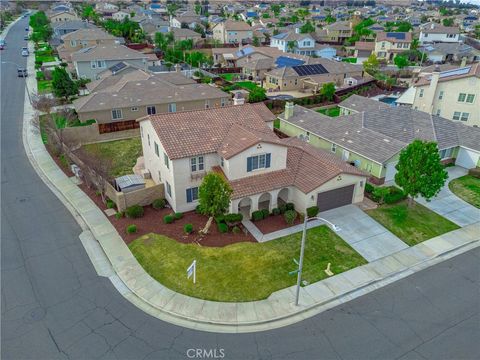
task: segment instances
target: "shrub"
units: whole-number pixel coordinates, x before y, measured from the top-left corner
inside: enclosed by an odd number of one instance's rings
[[[223,215],[217,215],[216,217],[215,215],[215,219],[214,217],[216,223],[218,224],[226,222],[225,221],[225,216]]]
[[[193,225],[189,223],[187,224],[185,224],[183,228],[185,233],[190,234],[193,232]]]
[[[396,187],[393,186],[389,188],[390,192],[386,194],[385,193],[384,199],[383,199],[386,204],[393,204],[398,202],[406,198],[406,194],[400,189]]]
[[[297,216],[297,212],[294,210],[287,210],[284,214],[285,221],[286,221],[288,225],[292,225],[294,222]]]
[[[183,217],[183,213],[180,212],[176,212],[174,215],[175,220],[179,220]]]
[[[286,211],[291,210],[295,210],[295,207],[293,203],[288,203],[284,206],[286,207]]]
[[[252,220],[255,221],[259,221],[263,219],[264,218],[263,213],[261,210],[257,210],[252,213]]]
[[[265,209],[261,210],[263,214],[263,217],[264,219],[267,218],[270,214],[268,209]]]
[[[371,193],[373,192],[375,188],[372,184],[368,183],[366,183],[365,186],[365,192],[367,193]]]
[[[226,223],[234,223],[241,222],[243,219],[243,215],[239,213],[240,214],[229,214],[225,215],[224,219]]]
[[[174,222],[174,216],[172,214],[168,214],[163,217],[163,220],[165,224],[170,224]]]
[[[228,232],[228,227],[225,223],[221,222],[222,223],[218,223],[217,226],[220,233],[224,233]]]
[[[273,208],[272,210],[272,214],[275,215],[279,215],[281,212],[279,208]]]
[[[372,195],[372,200],[380,204],[383,203],[385,195],[387,195],[390,191],[390,189],[386,187],[377,187],[373,190]]]
[[[281,205],[280,207],[279,205],[280,214],[284,214],[285,213],[287,209],[286,210],[286,205]]]
[[[123,212],[118,212],[115,214],[115,218],[117,219],[121,219],[124,215]]]
[[[155,209],[161,209],[165,208],[166,204],[166,200],[164,199],[157,199],[153,201],[152,206]]]
[[[195,208],[195,213],[200,214],[202,214],[201,206],[199,205],[198,204]]]
[[[129,225],[128,225],[126,229],[127,234],[132,234],[137,232],[137,226],[133,224]]]
[[[308,208],[307,207],[306,211],[308,218],[313,217],[317,215],[319,211],[319,208],[317,206],[313,206]]]
[[[143,216],[144,214],[144,210],[142,206],[138,205],[134,205],[132,206],[127,208],[125,212],[127,218],[139,218]]]
[[[241,232],[241,230],[239,226],[235,226],[232,228],[232,232],[235,234],[237,234]]]
[[[115,207],[116,205],[114,201],[110,199],[107,199],[106,201],[106,205],[107,209],[111,209]]]

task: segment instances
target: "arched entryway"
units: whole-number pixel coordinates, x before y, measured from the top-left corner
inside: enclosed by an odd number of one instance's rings
[[[284,188],[280,190],[277,196],[277,206],[279,207],[282,205],[284,205],[289,202],[289,190],[288,188]]]
[[[252,204],[252,200],[248,197],[241,199],[238,205],[238,213],[241,213],[246,219],[250,218]]]
[[[259,197],[258,202],[258,209],[261,210],[266,209],[270,211],[271,199],[271,194],[269,193],[264,193]]]

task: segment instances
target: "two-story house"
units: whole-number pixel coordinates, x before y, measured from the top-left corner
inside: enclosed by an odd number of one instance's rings
[[[85,122],[94,119],[98,125],[100,133],[129,129],[134,128],[136,124],[135,119],[143,116],[171,112],[184,111],[227,106],[230,102],[230,95],[215,87],[204,84],[199,84],[178,72],[163,73],[153,75],[122,62],[107,70],[109,76],[87,84],[90,94],[79,98],[73,102],[74,107],[81,122]]]
[[[229,19],[225,21],[220,23],[219,23],[213,27],[213,39],[224,44],[241,44],[251,42],[253,38],[253,31],[250,25],[245,22],[241,21],[236,21]]]
[[[51,12],[48,13],[48,17],[51,23],[54,24],[69,21],[76,21],[81,20],[75,13],[73,10],[63,10],[65,11]]]
[[[388,61],[392,61],[397,54],[410,50],[412,41],[412,32],[379,32],[376,39],[374,52],[378,59],[383,59]]]
[[[353,29],[351,21],[337,21],[333,23],[328,25],[327,25],[321,30],[316,33],[317,40],[322,42],[326,42],[342,44],[346,39],[351,37],[353,33]]]
[[[430,43],[443,42],[451,43],[460,41],[459,34],[460,36],[460,31],[458,27],[447,27],[433,22],[428,24],[422,25],[420,30],[419,41],[420,44]]]
[[[333,58],[336,54],[336,49],[330,46],[317,44],[311,34],[300,34],[297,28],[296,30],[282,33],[272,36],[270,42],[270,47],[274,47],[284,52],[288,52],[301,55],[324,57],[325,58]]]
[[[201,16],[197,14],[193,11],[186,11],[181,13],[177,16],[171,17],[170,22],[170,26],[174,28],[181,28],[187,26],[191,29],[194,29],[197,24],[201,25],[203,27],[202,23],[201,22]]]
[[[71,55],[72,62],[78,78],[94,80],[98,79],[100,74],[104,71],[122,62],[136,67],[142,69],[146,70],[148,66],[149,56],[136,50],[133,50],[123,45],[108,45],[101,44],[85,48],[84,48],[76,52]]]
[[[470,65],[441,72],[435,71],[429,76],[422,77],[412,86],[415,90],[415,95],[412,106],[415,109],[432,114],[436,115],[472,126],[480,127],[480,64],[479,62]]]
[[[209,172],[216,172],[227,180],[233,191],[229,208],[229,213],[242,213],[247,216],[257,209],[271,209],[288,202],[293,202],[297,210],[304,213],[308,207],[318,205],[321,211],[362,201],[366,175],[361,171],[323,150],[317,149],[305,142],[295,138],[279,139],[271,129],[275,117],[263,103],[256,103],[213,109],[146,116],[139,119],[145,166],[154,181],[165,185],[165,196],[174,211],[181,212],[194,210],[198,204],[199,187],[204,176]]]

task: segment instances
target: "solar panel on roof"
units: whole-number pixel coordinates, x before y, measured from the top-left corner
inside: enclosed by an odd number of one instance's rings
[[[388,38],[394,38],[398,40],[404,40],[405,38],[405,33],[397,32],[389,32],[386,34]]]
[[[242,57],[243,56],[248,55],[254,52],[254,49],[249,47],[248,47],[246,48],[245,48],[236,52],[236,56],[238,57]]]
[[[127,66],[124,62],[119,62],[121,63],[118,63],[110,68],[110,70],[113,72],[111,73],[115,73],[123,69]]]
[[[299,59],[289,58],[290,57],[279,56],[276,60],[275,62],[278,68],[279,67],[288,67],[299,66],[304,64],[304,61]]]
[[[450,70],[445,71],[440,73],[440,77],[442,78],[445,77],[461,75],[464,75],[470,72],[471,66],[469,66],[467,67]]]
[[[284,39],[287,35],[288,37],[288,33],[282,33],[278,34],[272,37],[275,39]]]
[[[328,72],[323,65],[319,64],[314,64],[312,65],[306,65],[294,66],[292,67],[293,69],[298,75],[303,76],[312,75],[316,75],[328,73]]]

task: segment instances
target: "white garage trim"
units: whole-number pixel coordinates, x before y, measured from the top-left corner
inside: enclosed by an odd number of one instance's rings
[[[475,168],[477,164],[480,157],[480,153],[476,151],[460,147],[456,160],[455,164],[459,166],[463,167],[467,169]]]

